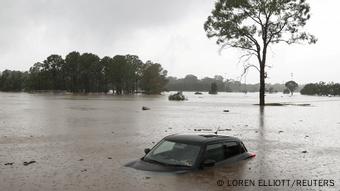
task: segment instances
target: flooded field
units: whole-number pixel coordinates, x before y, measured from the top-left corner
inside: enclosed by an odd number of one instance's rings
[[[302,190],[340,190],[340,97],[310,97],[298,95],[291,97],[281,94],[267,94],[267,102],[275,102],[299,104],[312,104],[308,106],[268,106],[262,111],[257,105],[257,94],[221,93],[217,95],[195,95],[191,92],[185,92],[189,100],[184,102],[168,101],[167,95],[157,96],[113,96],[93,95],[85,96],[17,93],[0,93],[0,190],[8,191],[23,190],[153,190]],[[197,133],[196,129],[208,129],[215,130],[219,127],[231,129],[231,131],[223,131],[219,134],[237,136],[243,140],[249,151],[257,153],[257,158],[228,166],[208,168],[204,170],[180,175],[146,172],[124,167],[126,163],[144,156],[143,148],[151,147],[166,135],[177,133]],[[265,186],[261,187],[217,185],[217,180],[229,180],[285,179],[294,180],[334,180],[335,185],[331,187],[307,187]],[[151,108],[151,110],[141,111],[143,106]],[[28,166],[22,163],[36,161]],[[227,109],[231,112],[222,112]]]

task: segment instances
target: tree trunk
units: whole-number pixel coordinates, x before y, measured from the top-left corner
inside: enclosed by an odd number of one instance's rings
[[[262,67],[261,65],[260,72],[260,86],[259,101],[260,99],[259,104],[260,106],[264,106],[265,104],[265,67]]]
[[[267,46],[265,42],[266,42],[266,39],[264,37],[263,42],[264,40],[264,45],[262,54],[262,58],[260,62],[260,91],[259,95],[260,100],[259,105],[261,106],[265,106],[265,78],[267,77],[265,72],[266,60]]]

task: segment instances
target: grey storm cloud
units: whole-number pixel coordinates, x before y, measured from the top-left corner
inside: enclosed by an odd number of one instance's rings
[[[144,61],[149,59],[160,64],[169,71],[169,75],[183,77],[187,74],[193,74],[199,77],[210,76],[217,74],[230,78],[237,79],[242,72],[242,66],[238,65],[240,50],[230,49],[224,50],[222,54],[218,54],[219,47],[215,43],[215,39],[208,39],[202,26],[212,10],[215,0],[0,0],[0,71],[7,69],[16,70],[28,70],[35,62],[42,61],[51,54],[59,54],[63,56],[72,51],[91,52],[101,56],[113,56],[117,54],[136,54]],[[269,64],[273,66],[268,72],[268,82],[282,82],[291,78],[291,74],[294,73],[294,79],[298,82],[333,81],[339,82],[338,46],[340,39],[336,37],[340,30],[339,24],[340,18],[337,14],[340,2],[332,0],[308,0],[311,5],[312,18],[307,24],[307,31],[316,35],[319,40],[317,44],[310,46],[296,45],[292,46],[282,45],[273,46],[268,56]],[[251,71],[247,77],[247,82],[258,83],[258,73]]]
[[[96,41],[100,43],[113,43],[122,36],[129,35],[140,28],[154,27],[168,25],[185,16],[189,8],[195,1],[189,0],[184,1],[180,0],[126,0],[122,1],[114,0],[83,0],[79,1],[69,0],[9,0],[5,1],[1,1],[0,14],[1,32],[0,31],[1,53],[8,51],[18,43],[22,44],[30,36],[34,37],[37,35],[48,40],[66,38],[69,43],[75,42],[80,43],[84,41]]]

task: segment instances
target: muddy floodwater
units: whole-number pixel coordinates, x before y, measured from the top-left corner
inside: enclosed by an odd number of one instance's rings
[[[91,95],[87,96],[15,93],[0,93],[0,191],[33,190],[138,190],[142,191],[177,190],[284,190],[340,190],[340,97],[315,97],[296,95],[270,94],[266,96],[267,102],[281,102],[306,105],[267,106],[263,111],[256,105],[258,96],[254,93],[221,93],[217,95],[195,95],[191,92],[184,92],[189,100],[181,102],[168,101],[167,94],[158,96],[119,96]],[[211,133],[218,128],[231,130],[219,132],[222,134],[240,137],[249,151],[257,153],[256,158],[231,165],[215,167],[184,174],[155,173],[136,170],[123,166],[128,162],[142,157],[144,148],[151,147],[166,135],[178,133]],[[279,180],[333,180],[334,186],[298,186],[288,187],[283,184],[274,186],[267,182],[262,185],[249,186],[241,185],[228,185],[228,180]],[[141,110],[143,106],[150,107],[147,111]],[[197,128],[206,130],[198,132]]]

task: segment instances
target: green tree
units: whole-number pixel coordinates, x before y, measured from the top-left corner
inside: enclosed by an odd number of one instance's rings
[[[43,62],[43,69],[42,69],[45,74],[45,80],[47,80],[48,84],[46,88],[50,90],[63,90],[65,86],[64,75],[62,71],[62,68],[64,64],[64,62],[63,58],[59,55],[51,55],[44,61]]]
[[[218,90],[218,87],[216,82],[212,82],[214,83],[211,83],[211,87],[209,93],[210,94],[217,94]]]
[[[11,91],[15,92],[18,91],[22,91],[25,87],[25,83],[27,76],[27,72],[26,72],[6,70],[2,72],[0,76],[0,91]]]
[[[166,78],[167,74],[167,71],[162,68],[160,64],[154,63],[150,62],[152,61],[147,61],[143,66],[143,71],[141,81],[141,89],[145,91],[145,93],[150,94],[159,94],[163,91],[165,86],[168,82]]]
[[[229,47],[238,48],[244,51],[244,55],[242,57],[248,60],[253,56],[255,56],[258,64],[244,64],[245,73],[251,67],[256,68],[260,74],[260,84],[259,103],[261,106],[265,105],[265,79],[267,76],[266,70],[267,62],[267,50],[269,45],[281,42],[285,42],[289,44],[300,42],[316,43],[316,37],[301,30],[310,18],[310,5],[303,0],[217,0],[215,7],[205,23],[204,28],[209,38],[213,37],[217,37],[217,43],[223,47]]]
[[[298,84],[294,81],[289,81],[285,83],[286,88],[288,89],[291,95],[293,95],[294,91],[298,88]]]
[[[100,58],[97,56],[93,58],[91,66],[90,71],[92,77],[91,77],[90,92],[103,92],[105,88],[104,81],[104,65],[100,62]]]
[[[75,51],[71,52],[65,57],[65,65],[64,69],[66,74],[66,78],[67,86],[66,84],[67,90],[68,90],[72,92],[79,92],[81,88],[80,87],[80,53]]]
[[[183,86],[184,84],[183,90],[192,91],[199,91],[198,84],[198,79],[195,75],[190,74],[186,75],[183,79]]]
[[[98,68],[99,63],[100,59],[97,55],[90,53],[85,53],[80,56],[80,67],[79,65],[80,71],[79,69],[80,77],[80,85],[82,92],[88,93],[91,92],[96,92],[98,89],[98,80],[100,77],[100,68]]]
[[[202,86],[205,90],[209,92],[209,91],[211,88],[211,84],[215,82],[215,79],[208,77],[204,77],[206,78],[201,79]]]
[[[27,90],[41,90],[45,89],[46,85],[46,80],[45,80],[43,75],[42,74],[43,64],[39,62],[37,62],[31,67],[30,67],[29,71],[28,80],[26,86],[27,84]]]
[[[139,81],[141,80],[142,72],[142,67],[143,63],[139,58],[138,56],[134,55],[126,55],[125,58],[126,62],[124,79],[125,83],[125,92],[129,94],[133,93],[137,90]]]
[[[114,89],[116,92],[116,94],[122,94],[125,85],[124,80],[124,73],[126,69],[126,60],[124,55],[117,55],[112,58],[111,72],[113,73],[111,73],[113,81],[112,82]]]
[[[130,94],[134,93],[137,89],[142,75],[142,68],[143,62],[135,55],[115,55],[112,59],[106,58],[102,61],[106,63],[105,75],[109,82],[111,89],[115,90],[117,94]]]
[[[215,82],[217,86],[217,89],[221,91],[226,91],[226,87],[224,82],[224,78],[220,75],[215,75],[214,78]]]
[[[108,92],[109,90],[113,90],[113,72],[114,70],[113,65],[113,61],[111,57],[105,56],[100,61],[100,62],[103,67],[103,73],[104,92]]]

